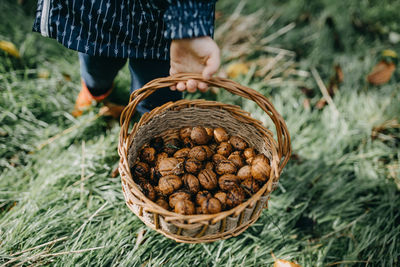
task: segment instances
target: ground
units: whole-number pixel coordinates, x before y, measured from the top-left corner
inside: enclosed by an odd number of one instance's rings
[[[282,174],[279,187],[272,195],[268,207],[256,223],[238,237],[209,244],[178,244],[147,228],[125,205],[119,177],[111,178],[118,163],[117,147],[120,127],[117,122],[98,114],[101,105],[95,106],[78,119],[69,115],[80,86],[79,68],[76,53],[31,31],[35,7],[34,1],[8,1],[0,1],[0,39],[14,43],[21,55],[18,59],[0,50],[0,264],[68,266],[90,265],[137,266],[145,265],[190,266],[272,266],[272,251],[277,258],[289,260],[305,266],[398,266],[400,259],[400,126],[400,89],[398,68],[388,83],[378,86],[369,85],[365,77],[380,59],[382,50],[391,49],[398,53],[400,26],[398,18],[399,1],[311,1],[299,0],[277,1],[245,1],[219,0],[217,7],[217,27],[216,38],[223,50],[222,76],[233,63],[244,63],[248,69],[233,79],[265,94],[282,115],[290,131],[294,155]],[[272,124],[256,105],[222,91],[205,94],[187,95],[187,99],[202,97],[239,105],[273,130]],[[124,69],[116,80],[118,92],[112,97],[121,102],[127,101],[130,79],[128,70]],[[332,102],[321,102],[323,87],[316,82],[319,76],[331,92]]]

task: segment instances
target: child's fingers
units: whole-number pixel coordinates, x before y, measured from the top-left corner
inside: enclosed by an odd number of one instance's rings
[[[179,82],[176,87],[178,90],[179,91],[185,91],[186,90],[186,86],[184,82]]]
[[[169,74],[172,75],[176,74],[178,72],[173,68],[171,67],[169,71]]]
[[[187,90],[187,91],[191,93],[196,92],[197,88],[197,81],[193,80],[194,79],[189,79],[186,84]]]
[[[212,75],[216,73],[220,65],[220,53],[218,48],[212,50],[210,56],[207,61],[206,64],[206,65],[202,73],[203,77],[206,79],[210,79]]]
[[[197,86],[197,89],[198,87],[199,91],[204,92],[208,91],[208,86],[207,84],[203,82],[199,82]]]

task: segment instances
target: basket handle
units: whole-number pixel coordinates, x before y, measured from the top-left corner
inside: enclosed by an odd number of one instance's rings
[[[129,125],[132,117],[135,112],[137,106],[140,102],[159,89],[176,85],[178,82],[185,81],[192,79],[203,82],[209,85],[222,88],[232,93],[250,100],[254,101],[262,110],[266,112],[273,122],[276,128],[278,147],[278,155],[280,160],[279,167],[280,173],[288,161],[291,153],[291,145],[290,136],[285,122],[280,114],[275,109],[268,99],[260,93],[250,88],[228,79],[216,77],[206,80],[200,74],[190,73],[180,73],[167,77],[155,79],[145,84],[142,88],[135,91],[131,94],[129,103],[122,112],[120,119],[121,126],[120,139],[119,137],[120,142],[126,139],[128,135]]]

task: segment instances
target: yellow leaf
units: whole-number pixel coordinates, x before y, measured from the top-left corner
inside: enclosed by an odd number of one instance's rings
[[[243,63],[233,63],[229,65],[227,69],[227,73],[228,77],[233,78],[235,78],[239,76],[240,75],[244,75],[248,73],[249,69],[247,65]]]
[[[277,259],[274,264],[274,267],[301,267],[301,266],[295,263],[288,261],[280,259]]]
[[[275,262],[274,261],[274,266],[272,267],[302,267],[299,264],[295,263],[285,260],[280,259],[276,259],[275,255],[272,252],[271,254],[272,256]]]
[[[387,49],[387,50],[382,51],[382,56],[384,57],[388,57],[397,58],[397,53],[395,51]]]
[[[20,58],[20,55],[17,49],[13,43],[6,41],[0,41],[0,49],[4,51],[12,56],[16,58]]]

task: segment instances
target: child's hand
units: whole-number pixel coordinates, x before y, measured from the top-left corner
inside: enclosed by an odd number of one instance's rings
[[[171,42],[170,53],[170,74],[172,75],[178,73],[188,72],[201,73],[204,79],[209,79],[212,75],[216,73],[220,65],[220,51],[214,40],[211,37],[206,36],[189,39],[184,39],[174,40]],[[204,92],[208,90],[207,84],[203,82],[198,82],[194,80],[189,80],[186,82],[180,82],[175,86],[171,87],[171,90],[176,90],[182,91],[186,90],[189,92],[195,92],[197,88],[201,91]]]

